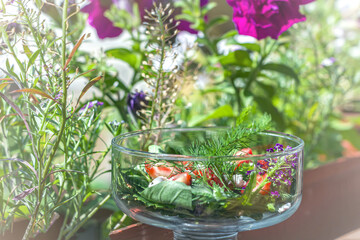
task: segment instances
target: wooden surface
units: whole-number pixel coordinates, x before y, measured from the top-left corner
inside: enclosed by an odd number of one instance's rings
[[[348,239],[341,236],[346,236],[360,228],[360,155],[355,155],[351,157],[342,158],[337,161],[313,170],[308,170],[304,172],[303,199],[298,211],[291,217],[287,220],[277,225],[262,229],[238,233],[238,239],[265,240],[319,240]],[[162,229],[139,223],[113,232],[110,235],[111,240],[171,240],[173,236],[171,231]],[[360,240],[360,237],[353,239]]]

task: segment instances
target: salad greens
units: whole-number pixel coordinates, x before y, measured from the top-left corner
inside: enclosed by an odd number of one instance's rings
[[[242,123],[220,135],[211,135],[204,139],[191,142],[188,148],[183,148],[175,154],[184,157],[183,161],[169,161],[153,159],[148,159],[131,169],[122,169],[120,173],[120,191],[122,198],[138,206],[143,206],[152,208],[170,215],[175,214],[180,216],[197,217],[209,216],[216,217],[234,217],[247,216],[257,220],[262,218],[264,213],[270,213],[279,214],[281,207],[293,201],[296,196],[294,189],[294,185],[297,172],[298,158],[297,154],[285,154],[291,147],[284,148],[281,144],[266,143],[265,147],[272,146],[268,149],[256,146],[259,133],[269,129],[271,122],[270,117],[266,115],[258,120],[246,123],[247,113],[240,116]],[[154,153],[165,153],[165,146],[150,145],[147,150]],[[260,160],[247,160],[245,159],[253,154],[253,150],[250,146],[254,147],[255,154],[267,154]],[[206,160],[198,161],[186,161],[189,156],[203,156]],[[285,152],[282,156],[272,157],[271,152]],[[228,156],[235,156],[235,155],[244,160],[229,160]]]

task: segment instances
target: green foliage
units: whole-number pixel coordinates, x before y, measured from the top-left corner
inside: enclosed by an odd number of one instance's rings
[[[250,143],[254,142],[257,134],[264,131],[269,129],[271,125],[271,117],[268,115],[264,115],[264,116],[249,123],[244,121],[249,113],[250,112],[246,110],[239,118],[239,124],[235,127],[230,130],[223,136],[219,136],[206,140],[206,142],[200,142],[194,143],[192,147],[188,150],[190,154],[188,155],[196,156],[229,156],[234,154],[239,149],[249,147]],[[185,152],[184,155],[187,155]]]
[[[191,187],[186,185],[186,184],[174,181],[164,181],[158,184],[157,184],[152,187],[147,188],[139,194],[150,201],[153,201],[157,203],[175,205],[176,207],[183,208],[191,210],[193,209],[192,202],[192,196]]]
[[[199,116],[195,116],[189,121],[188,125],[191,127],[199,125],[209,120],[213,120],[214,119],[227,117],[231,118],[235,117],[232,107],[229,105],[223,105],[225,106],[221,106],[211,112],[207,114],[202,116],[198,115]]]
[[[58,19],[62,24],[62,34],[58,36],[46,27],[40,25],[41,14],[40,9],[29,8],[29,1],[16,1],[15,3],[19,12],[10,18],[2,19],[0,27],[3,42],[2,47],[8,54],[4,55],[7,64],[1,69],[1,76],[8,81],[0,91],[0,140],[3,144],[0,148],[0,163],[2,171],[0,173],[0,203],[1,233],[8,230],[17,218],[28,219],[28,225],[23,235],[23,239],[34,237],[40,232],[46,232],[62,213],[65,218],[58,239],[70,239],[106,202],[111,197],[107,189],[95,190],[92,186],[96,179],[106,172],[99,167],[111,149],[107,147],[103,150],[96,149],[101,138],[100,133],[105,125],[101,115],[102,108],[98,101],[84,104],[79,101],[92,86],[100,80],[101,76],[95,76],[82,90],[79,97],[70,99],[68,95],[68,85],[92,71],[80,73],[75,69],[76,53],[86,35],[75,41],[69,25],[76,17],[67,17],[68,9],[70,14],[78,12],[66,0],[61,8],[53,4],[51,9],[63,15]],[[13,21],[22,28],[23,32],[12,31],[7,28],[8,21]],[[24,54],[17,48],[21,41]],[[99,201],[91,201],[97,194]],[[49,8],[43,7],[42,11],[48,12]]]

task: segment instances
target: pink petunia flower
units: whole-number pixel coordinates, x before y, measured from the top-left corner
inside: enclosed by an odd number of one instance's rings
[[[234,9],[233,20],[239,33],[239,34],[253,36],[259,40],[268,37],[268,36],[276,40],[280,35],[294,24],[300,22],[305,21],[306,17],[299,12],[299,6],[312,2],[313,0],[227,0],[227,3]]]

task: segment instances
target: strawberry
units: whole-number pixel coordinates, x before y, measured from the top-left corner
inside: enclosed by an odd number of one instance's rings
[[[160,176],[166,177],[167,178],[171,176],[174,172],[174,168],[173,167],[159,166],[151,166],[150,164],[146,164],[145,167],[146,172],[147,172],[152,179],[154,179]]]
[[[252,190],[255,191],[259,188],[259,186],[262,182],[267,180],[267,174],[263,174],[263,175],[258,174],[256,178],[257,184],[256,182],[256,187]],[[260,194],[264,195],[268,195],[270,191],[271,182],[269,182],[265,184],[259,192]]]
[[[170,178],[170,180],[184,183],[187,185],[191,185],[192,179],[190,174],[186,172],[185,172],[178,174],[173,176],[173,177]]]
[[[243,156],[252,155],[253,153],[251,148],[244,148],[240,150],[235,153],[234,156]]]

